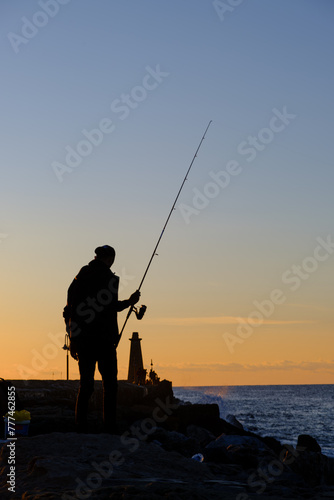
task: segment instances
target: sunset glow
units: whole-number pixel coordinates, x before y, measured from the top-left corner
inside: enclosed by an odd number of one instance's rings
[[[96,246],[108,244],[117,249],[113,271],[121,277],[120,299],[126,299],[137,288],[180,185],[207,124],[212,122],[143,286],[140,303],[148,306],[143,320],[130,319],[118,349],[119,379],[127,379],[131,332],[139,331],[145,367],[149,370],[151,359],[160,378],[171,380],[174,386],[278,384],[334,384],[333,288],[334,260],[332,134],[333,130],[333,3],[312,1],[242,2],[224,14],[211,2],[192,1],[176,2],[68,2],[42,27],[35,26],[34,36],[24,22],[38,20],[39,2],[4,2],[1,53],[3,63],[2,88],[2,207],[0,223],[1,307],[1,377],[8,379],[66,379],[65,325],[62,316],[68,286],[81,267],[93,259]],[[77,362],[70,359],[70,379],[79,378]],[[126,311],[119,314],[119,327],[125,319]]]

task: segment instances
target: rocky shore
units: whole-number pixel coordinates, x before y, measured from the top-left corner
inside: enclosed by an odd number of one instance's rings
[[[88,434],[77,434],[74,425],[74,406],[79,381],[13,381],[23,405],[32,414],[28,437],[19,437],[11,449],[5,441],[0,447],[0,498],[32,500],[59,499],[176,499],[218,500],[225,499],[245,500],[252,499],[334,499],[334,459],[323,455],[317,442],[310,436],[300,436],[294,447],[281,443],[269,436],[260,436],[245,430],[232,415],[226,420],[220,419],[218,405],[193,405],[174,400],[171,382],[163,381],[157,386],[138,386],[124,382],[119,382],[118,423],[117,434],[103,434],[101,417],[102,399],[101,382],[96,382],[90,410],[90,429]],[[15,485],[14,490],[8,491],[11,477]],[[10,460],[14,459],[14,469],[10,470]]]

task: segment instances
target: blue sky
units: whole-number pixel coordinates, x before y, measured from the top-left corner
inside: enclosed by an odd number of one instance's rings
[[[322,0],[251,0],[238,2],[184,1],[105,1],[7,1],[2,2],[1,51],[2,66],[1,121],[2,152],[1,241],[3,323],[6,342],[23,340],[21,357],[29,356],[34,346],[43,347],[48,332],[62,332],[62,310],[68,284],[80,268],[93,257],[94,247],[106,243],[116,247],[115,271],[132,279],[125,279],[124,294],[128,295],[138,284],[193,154],[209,120],[213,121],[179,201],[197,211],[186,221],[178,205],[143,288],[143,299],[151,312],[146,324],[140,323],[156,358],[167,367],[164,376],[172,378],[172,346],[165,347],[162,340],[169,328],[160,323],[160,335],[149,321],[164,317],[246,317],[253,304],[281,285],[281,274],[312,254],[319,238],[333,233],[333,191],[332,142],[333,118],[333,2]],[[328,358],[327,344],[332,322],[333,263],[330,258],[305,280],[302,287],[275,314],[283,320],[313,321],[305,357],[311,362],[314,343],[325,346],[314,354],[317,361]],[[199,363],[243,362],[255,352],[277,364],[286,349],[287,359],[294,358],[290,344],[283,344],[278,354],[272,346],[284,339],[284,329],[267,332],[264,325],[260,334],[249,339],[231,359],[217,327],[212,330],[212,351],[208,347],[202,360],[200,334],[193,351],[180,351],[180,360],[195,360]],[[80,141],[87,140],[82,132],[95,130],[102,122],[113,128],[75,167],[57,177],[53,166],[55,162],[66,164],[67,147],[76,151]],[[206,191],[214,173],[225,171],[229,161],[238,162],[240,174],[231,175],[228,187],[218,189],[201,210],[193,206],[195,196]],[[285,111],[290,117],[279,132],[270,130],[273,117]],[[124,342],[119,351],[120,365],[125,374],[129,347]],[[251,137],[256,139],[255,159],[243,152]],[[176,331],[181,347],[188,343],[187,333],[180,328]],[[49,362],[47,370],[60,372],[61,358]],[[214,5],[229,6],[221,20]],[[300,332],[288,331],[298,346]],[[320,313],[310,314],[311,307],[326,308]],[[21,314],[16,323],[12,323],[13,310]],[[126,112],[115,111],[121,104],[127,108]]]

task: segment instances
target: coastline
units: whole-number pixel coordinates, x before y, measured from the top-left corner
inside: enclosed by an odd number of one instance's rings
[[[1,498],[26,498],[30,500],[42,498],[113,498],[151,498],[172,494],[177,498],[221,499],[228,498],[239,500],[275,498],[326,498],[334,492],[334,460],[322,454],[311,439],[304,439],[304,449],[284,445],[272,437],[263,437],[243,429],[237,419],[232,423],[220,418],[218,404],[188,404],[175,399],[170,381],[163,381],[160,386],[148,388],[120,381],[118,417],[120,427],[117,434],[109,435],[102,433],[100,427],[101,385],[97,380],[91,404],[91,417],[92,433],[76,434],[74,427],[74,403],[79,381],[12,381],[32,418],[28,437],[19,437],[15,444],[15,492],[8,490],[5,477],[8,472],[10,451],[4,443],[1,448],[0,465],[3,473],[0,484]]]
[[[263,384],[262,385],[224,386],[178,386],[173,388],[175,394],[178,398],[195,403],[217,403],[220,410],[220,417],[224,419],[230,414],[234,415],[243,425],[246,429],[261,435],[270,435],[282,442],[296,446],[299,434],[310,434],[315,438],[321,447],[324,454],[334,458],[334,433],[331,416],[331,402],[334,397],[334,384],[285,384],[281,385]]]

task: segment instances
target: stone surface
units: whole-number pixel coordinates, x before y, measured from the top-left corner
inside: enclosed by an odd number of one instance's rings
[[[296,448],[296,458],[290,466],[292,470],[300,476],[312,487],[325,484],[328,485],[334,485],[334,458],[328,457],[318,452],[313,452],[305,450],[301,451]]]
[[[237,479],[230,480],[227,473],[221,470],[218,475],[212,471],[209,464],[201,463],[186,458],[177,453],[163,450],[160,446],[127,436],[89,435],[53,433],[46,435],[19,439],[16,444],[16,495],[8,495],[4,477],[8,461],[8,450],[3,446],[0,455],[0,465],[2,472],[0,487],[1,498],[23,498],[29,500],[41,498],[55,499],[76,498],[108,498],[113,494],[117,498],[157,498],[174,494],[171,498],[181,498],[214,499],[235,498],[242,493],[248,498],[256,498],[245,482]]]
[[[214,441],[208,444],[205,450],[205,456],[207,460],[217,461],[223,463],[237,464],[242,466],[246,470],[257,468],[260,464],[267,463],[274,459],[276,457],[272,450],[266,446],[262,440],[252,436],[227,435],[223,434]]]
[[[194,425],[189,425],[186,429],[186,435],[191,438],[193,438],[199,445],[200,446],[204,448],[206,446],[212,441],[214,441],[215,437],[210,431],[201,427]]]
[[[78,434],[74,432],[74,407],[79,381],[21,381],[16,384],[26,408],[32,415],[30,437],[20,437],[15,443],[16,493],[8,494],[7,478],[10,451],[6,443],[2,444],[0,454],[0,498],[32,500],[87,498],[98,499],[149,499],[153,498],[212,500],[230,499],[241,500],[258,499],[333,498],[334,474],[334,459],[326,457],[319,452],[285,446],[274,438],[258,436],[220,418],[217,405],[199,405],[181,404],[174,399],[169,381],[153,389],[121,382],[118,409],[119,434],[115,435],[101,433],[102,387],[98,382],[91,404],[90,422],[94,433]],[[190,457],[197,453],[204,454],[204,463],[197,462]],[[308,439],[309,446],[315,446],[313,439]]]
[[[234,415],[228,414],[225,419],[227,422],[236,427],[243,430],[244,428],[242,424],[238,421]]]
[[[302,498],[324,498],[329,490],[324,488],[312,490],[296,480],[297,475],[272,475],[273,469],[263,469],[260,476],[258,470],[246,471],[241,466],[197,462],[174,451],[167,451],[154,442],[148,443],[145,434],[138,438],[127,432],[120,436],[101,434],[53,433],[49,434],[17,439],[16,446],[15,494],[8,493],[6,478],[8,468],[9,450],[4,444],[0,452],[0,499],[22,499],[27,500],[88,498],[97,499],[111,498],[118,499],[145,499],[157,498],[211,500],[232,499],[245,500],[252,499],[271,500]],[[187,438],[165,430],[165,441],[184,442]]]
[[[298,436],[297,445],[297,449],[299,449],[302,451],[321,452],[321,448],[319,444],[317,443],[316,439],[309,435],[305,434],[302,434]]]
[[[223,448],[227,449],[231,446],[237,446],[251,449],[255,451],[266,451],[270,452],[270,450],[264,443],[264,442],[256,437],[251,436],[247,436],[225,435],[223,434],[216,439],[207,446],[207,448],[212,449]]]
[[[149,440],[158,444],[166,451],[175,451],[186,457],[191,458],[195,454],[200,452],[201,448],[198,442],[194,438],[188,437],[181,433],[174,431],[167,431],[162,428],[157,428],[154,433],[149,436]]]
[[[232,484],[221,484],[210,470],[209,466],[183,457],[177,453],[164,451],[160,446],[127,436],[87,435],[53,433],[46,436],[36,436],[29,438],[22,438],[16,442],[16,495],[8,495],[4,477],[9,452],[3,446],[0,456],[0,465],[2,472],[0,487],[1,498],[23,498],[27,499],[42,498],[106,498],[110,493],[124,492],[123,498],[129,498],[132,494],[137,496],[141,494],[143,498],[152,498],[149,492],[159,493],[182,490],[186,495],[178,498],[227,498],[228,491],[235,497],[237,493],[243,490],[242,486]]]

